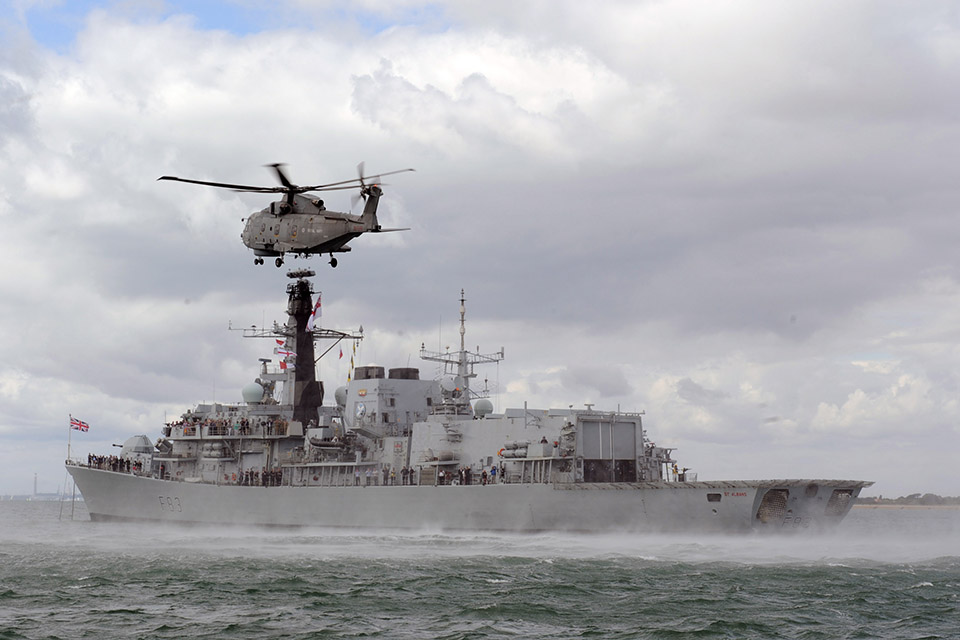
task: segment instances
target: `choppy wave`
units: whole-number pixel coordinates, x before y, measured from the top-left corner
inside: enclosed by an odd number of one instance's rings
[[[957,534],[958,514],[942,515],[855,512],[837,535],[813,538],[535,535],[405,533],[357,531],[191,528],[91,523],[80,513],[77,520],[57,520],[57,505],[0,503],[0,638],[98,637],[205,638],[657,638],[954,638],[960,613],[960,551]]]

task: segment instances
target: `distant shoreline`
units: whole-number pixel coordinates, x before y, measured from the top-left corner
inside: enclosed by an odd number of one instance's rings
[[[854,510],[860,508],[871,509],[943,509],[952,510],[960,509],[960,505],[928,505],[906,504],[857,504],[853,505]]]

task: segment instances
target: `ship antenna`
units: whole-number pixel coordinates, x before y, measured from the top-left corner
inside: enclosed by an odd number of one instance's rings
[[[465,293],[464,289],[461,289],[460,308],[460,348],[461,352],[465,352]]]
[[[469,381],[476,376],[474,372],[474,364],[497,363],[505,357],[503,347],[499,352],[490,354],[481,354],[478,347],[477,353],[468,352],[465,347],[465,291],[461,288],[460,307],[460,351],[454,355],[448,351],[428,352],[422,343],[420,356],[422,360],[441,363],[447,371],[451,372],[455,370],[465,392],[464,397],[468,399],[471,395]]]

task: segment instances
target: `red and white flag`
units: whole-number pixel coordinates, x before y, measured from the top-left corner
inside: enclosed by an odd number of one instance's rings
[[[316,318],[322,317],[321,299],[321,295],[322,294],[318,293],[316,303],[312,313],[306,324],[306,328],[309,332],[313,330]]]
[[[74,418],[70,415],[70,425],[71,429],[76,430],[83,432],[87,432],[89,429],[89,424],[81,420]]]

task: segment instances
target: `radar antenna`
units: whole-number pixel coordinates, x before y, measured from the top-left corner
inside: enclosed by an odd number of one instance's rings
[[[477,364],[486,364],[497,363],[504,359],[504,349],[494,353],[482,354],[477,346],[477,352],[468,352],[465,347],[465,292],[461,288],[460,307],[460,349],[456,353],[432,351],[428,351],[422,342],[420,354],[421,360],[436,362],[443,364],[445,375],[456,375],[456,381],[459,399],[468,403],[471,396],[469,379],[477,377],[473,367]]]

